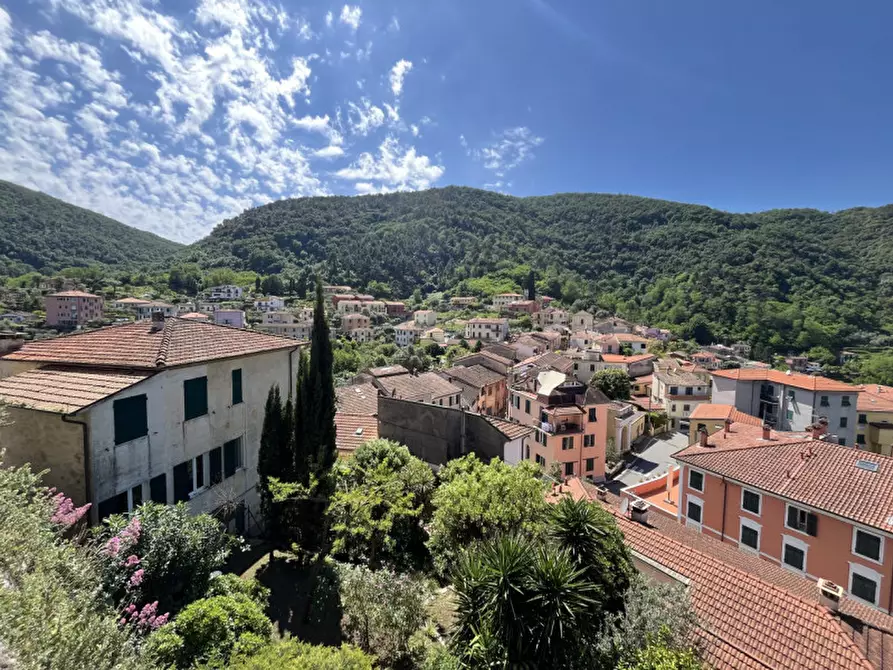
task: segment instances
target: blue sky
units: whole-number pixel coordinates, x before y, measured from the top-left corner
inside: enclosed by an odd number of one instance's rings
[[[574,191],[620,192],[699,203],[740,212],[794,206],[836,209],[893,202],[893,88],[891,84],[893,3],[781,2],[493,0],[355,0],[348,3],[235,0],[0,0],[0,176],[174,239],[188,242],[207,234],[215,224],[252,206],[291,196],[382,192],[461,184],[524,195]]]

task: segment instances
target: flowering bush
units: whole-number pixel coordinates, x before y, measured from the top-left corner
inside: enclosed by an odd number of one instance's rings
[[[54,506],[54,510],[50,520],[53,523],[67,528],[72,526],[79,522],[91,507],[89,503],[77,508],[71,499],[65,496],[64,493],[59,492],[52,495],[52,501]],[[50,489],[48,492],[53,493],[56,489]]]

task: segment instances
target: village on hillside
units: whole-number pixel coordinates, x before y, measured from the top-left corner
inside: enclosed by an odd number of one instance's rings
[[[674,339],[672,332],[601,313],[571,310],[536,292],[382,300],[343,285],[322,285],[323,313],[309,300],[271,295],[243,286],[217,285],[176,304],[133,295],[106,300],[74,283],[43,289],[41,309],[0,314],[11,327],[0,342],[0,400],[8,419],[0,428],[4,465],[46,470],[45,484],[65,493],[93,525],[137,510],[143,503],[186,504],[191,514],[212,514],[236,535],[255,539],[269,533],[269,515],[260,481],[271,388],[288,398],[300,396],[300,375],[321,317],[333,340],[335,442],[339,461],[347,463],[366,446],[383,439],[405,446],[411,455],[438,471],[468,457],[538,471],[554,504],[565,498],[598,504],[613,516],[640,573],[692,587],[702,658],[712,667],[890,667],[893,620],[893,551],[884,548],[893,531],[893,387],[851,384],[821,375],[822,365],[794,355],[773,364],[752,360],[747,342],[698,346]],[[763,635],[767,621],[780,629]],[[786,666],[791,657],[811,660]]]

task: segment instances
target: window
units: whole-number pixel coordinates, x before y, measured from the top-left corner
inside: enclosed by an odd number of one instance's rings
[[[594,470],[595,464],[595,459],[593,458],[588,458],[585,462],[586,470],[587,472],[592,471]]]
[[[744,548],[748,548],[759,552],[760,545],[760,526],[741,518],[740,537],[740,545]]]
[[[839,425],[842,429],[843,428],[847,427],[848,423],[848,418],[846,417],[840,417]]]
[[[817,516],[806,510],[798,508],[792,505],[787,505],[786,525],[787,527],[807,534],[811,536],[817,536]]]
[[[796,539],[787,536],[783,536],[783,555],[782,560],[784,565],[801,572],[806,572],[806,563],[807,545]]]
[[[588,421],[593,422],[597,421],[597,412],[596,408],[589,408],[588,411]]]
[[[216,484],[222,481],[223,477],[222,456],[222,447],[217,447],[209,452],[209,483],[212,485]]]
[[[574,473],[574,463],[572,462],[568,462],[564,464],[564,472],[565,476],[572,476]]]
[[[839,437],[838,440],[838,444],[842,446],[845,446],[846,444],[846,439],[842,437]]]
[[[583,447],[590,447],[595,446],[595,435],[583,435]]]
[[[865,443],[865,435],[863,434],[858,434],[856,437],[856,443],[860,445],[864,445]]]
[[[134,510],[142,504],[143,500],[143,488],[142,483],[130,489],[130,494],[129,509]]]
[[[573,440],[573,436],[562,437],[562,450],[570,450],[574,448]]]
[[[685,391],[685,395],[689,395],[689,396],[693,394],[693,388],[691,387],[686,387]]]
[[[687,509],[686,514],[688,521],[700,526],[702,522],[702,515],[703,503],[698,499],[689,497],[687,503]]]
[[[126,491],[100,502],[98,508],[98,518],[102,520],[114,514],[124,514],[128,512],[128,493]]]
[[[525,412],[530,415],[531,409],[531,404],[529,399],[525,399]]]
[[[669,394],[672,395],[678,395],[678,387],[672,385],[669,389]]]
[[[759,517],[761,508],[761,496],[759,493],[745,489],[742,489],[742,497],[741,508]]]
[[[144,394],[113,401],[114,427],[114,439],[117,446],[148,434],[147,415],[147,396]]]
[[[822,395],[820,399],[820,406],[823,407],[828,407],[829,405],[829,401],[828,396],[827,396]]]
[[[688,404],[684,404],[683,407],[683,411],[688,412],[686,411],[690,411],[690,405]]]
[[[794,416],[794,413],[792,409],[788,409],[787,411],[786,409],[786,417],[788,421],[793,420]]]
[[[449,406],[452,406],[454,401],[454,400],[453,396],[450,396],[449,399]]]
[[[206,415],[208,411],[207,392],[207,377],[200,377],[184,381],[184,420],[189,420],[201,416]]]
[[[701,472],[693,470],[689,470],[689,488],[699,491],[704,491],[704,474]]]
[[[787,393],[787,394],[789,401],[794,402],[796,401],[796,394],[794,390],[793,389],[789,389]]]
[[[853,597],[876,606],[881,574],[853,563],[850,563],[850,584],[849,593]]]
[[[242,468],[242,438],[240,437],[233,440],[226,442],[223,447],[224,473],[224,478],[228,478],[234,475],[237,469]]]
[[[243,400],[242,379],[242,369],[236,369],[231,371],[232,389],[232,405],[242,404]]]
[[[543,467],[547,466],[546,465],[546,461],[544,457],[540,455],[536,455],[535,458],[536,463]]]
[[[595,366],[594,364],[590,364],[590,372],[594,372],[595,370]]]
[[[883,553],[883,540],[880,536],[855,528],[854,531],[852,552],[855,554],[879,563],[882,563]]]
[[[573,368],[576,372],[578,370],[579,366],[578,362],[573,364]]]
[[[150,480],[150,499],[154,502],[163,504],[167,504],[167,483],[166,474],[160,474]]]
[[[846,395],[841,397],[841,406],[846,407],[847,407],[851,406],[850,397],[851,396]]]
[[[867,423],[867,415],[861,412],[858,416],[858,422],[859,424],[863,424]]]
[[[190,499],[192,494],[204,488],[206,482],[205,481],[204,455],[202,455],[183,462],[174,467],[174,502],[186,501]]]

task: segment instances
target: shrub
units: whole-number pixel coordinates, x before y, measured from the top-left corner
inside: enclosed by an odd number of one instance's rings
[[[248,597],[263,608],[266,606],[271,591],[256,579],[252,578],[245,579],[231,573],[226,573],[212,577],[205,597],[224,596],[236,596],[240,595]]]
[[[329,647],[302,643],[292,639],[285,639],[266,645],[251,656],[244,656],[236,659],[228,666],[230,670],[374,670],[374,659],[359,649],[346,644],[339,647]]]
[[[195,601],[180,612],[173,621],[150,636],[144,649],[147,658],[163,667],[190,668],[201,663],[226,664],[233,655],[251,655],[266,644],[272,632],[272,625],[257,602],[242,594],[229,596],[219,595]]]

